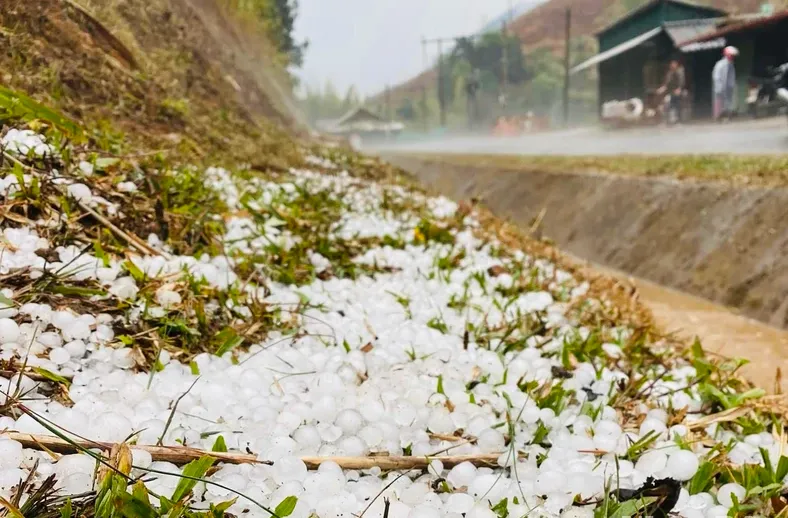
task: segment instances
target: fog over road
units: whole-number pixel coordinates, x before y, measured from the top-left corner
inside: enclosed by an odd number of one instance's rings
[[[784,116],[758,121],[747,121],[723,124],[694,124],[675,127],[650,127],[622,130],[604,130],[600,128],[583,128],[548,132],[515,137],[469,136],[458,136],[408,141],[404,140],[366,144],[365,150],[374,152],[393,151],[423,153],[444,153],[530,155],[612,155],[625,153],[630,154],[688,154],[711,153],[775,154],[788,153],[788,122]]]

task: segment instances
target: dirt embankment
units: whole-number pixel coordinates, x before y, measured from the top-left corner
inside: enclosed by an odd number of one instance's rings
[[[608,175],[523,172],[444,164],[403,156],[391,156],[391,161],[409,171],[427,186],[456,199],[479,198],[499,214],[526,228],[538,221],[538,232],[554,240],[564,249],[584,259],[604,265],[735,308],[747,315],[778,327],[788,327],[788,188],[743,188],[719,182],[689,182],[663,178],[639,178]]]

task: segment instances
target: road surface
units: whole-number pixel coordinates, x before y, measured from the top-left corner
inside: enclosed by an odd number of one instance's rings
[[[405,142],[369,143],[364,150],[372,152],[452,153],[475,154],[568,155],[664,154],[705,154],[718,153],[773,154],[788,153],[788,122],[784,116],[771,119],[720,124],[695,124],[676,127],[656,127],[621,130],[604,130],[600,128],[584,128],[557,131],[514,137],[460,136]]]

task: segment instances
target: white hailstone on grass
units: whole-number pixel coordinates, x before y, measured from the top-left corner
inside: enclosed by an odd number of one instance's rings
[[[490,452],[498,452],[503,450],[505,445],[505,439],[502,433],[496,429],[487,428],[478,435],[477,440],[477,444],[483,451]]]
[[[94,436],[98,441],[115,442],[122,442],[130,436],[133,430],[132,424],[127,418],[120,414],[115,412],[104,412],[91,419],[91,427],[95,430]]]
[[[378,426],[371,425],[363,428],[359,431],[358,435],[366,444],[370,448],[374,447],[380,444],[383,440],[383,433]]]
[[[48,348],[56,348],[61,346],[63,342],[60,334],[53,332],[45,332],[40,334],[36,337],[36,341]]]
[[[660,450],[652,450],[642,454],[636,463],[635,469],[647,475],[653,475],[662,470],[667,466],[668,459],[666,454]]]
[[[73,198],[78,201],[85,202],[92,200],[92,193],[89,187],[84,184],[80,183],[76,183],[68,186],[67,193]]]
[[[87,455],[81,454],[73,454],[71,455],[64,455],[55,463],[55,473],[58,479],[64,479],[67,475],[77,473],[86,474],[88,475],[93,473],[96,468],[96,460]]]
[[[452,468],[446,478],[447,481],[456,489],[462,487],[466,487],[475,479],[477,471],[476,467],[472,463],[465,461]]]
[[[0,469],[0,491],[10,491],[13,487],[18,485],[27,478],[27,474],[17,467],[13,468]]]
[[[653,419],[663,423],[667,423],[668,418],[668,414],[665,410],[660,408],[655,408],[657,409],[652,409],[647,412],[647,419]]]
[[[172,290],[167,287],[161,287],[156,292],[156,302],[162,307],[166,309],[171,309],[175,307],[181,303],[182,299],[181,295],[177,292]]]
[[[367,451],[366,445],[361,438],[354,436],[344,437],[338,441],[337,446],[343,455],[352,457],[363,456]]]
[[[567,509],[561,514],[561,518],[594,518],[595,514],[594,510],[591,506],[587,506],[581,507],[574,506]]]
[[[695,474],[699,467],[699,460],[696,454],[691,451],[684,450],[680,450],[668,456],[667,469],[671,477],[680,481],[686,481],[691,479]]]
[[[713,496],[708,493],[704,492],[690,496],[687,505],[690,508],[701,510],[701,511],[707,509],[715,504],[715,500]]]
[[[296,457],[284,457],[274,462],[272,470],[273,479],[280,485],[292,481],[303,482],[306,478],[308,473],[307,468],[303,461]]]
[[[0,343],[6,343],[17,342],[20,334],[20,329],[18,324],[13,320],[9,318],[0,318]]]
[[[738,483],[729,483],[720,487],[717,492],[717,500],[719,504],[727,508],[733,507],[734,504],[733,499],[734,495],[740,504],[744,499],[746,495],[746,489]]]
[[[99,324],[96,328],[95,334],[96,338],[99,343],[104,343],[109,342],[113,340],[115,335],[111,327],[103,324]]]
[[[360,413],[352,409],[347,409],[340,411],[336,418],[335,423],[343,432],[348,435],[357,433],[363,425],[364,421]]]
[[[65,344],[63,347],[69,354],[71,358],[77,360],[83,358],[87,350],[86,344],[81,340],[74,340]]]
[[[71,356],[69,352],[63,348],[59,347],[52,349],[49,353],[49,360],[58,365],[63,365],[71,360]]]
[[[648,417],[642,422],[639,432],[641,437],[644,437],[650,433],[653,435],[659,435],[664,433],[667,431],[667,427],[665,423],[656,419]]]
[[[535,490],[538,495],[547,495],[561,491],[565,489],[567,480],[566,476],[562,473],[558,471],[542,471],[537,477],[535,481]]]
[[[23,456],[23,449],[21,444],[15,441],[9,440],[4,438],[0,438],[0,469],[16,468],[19,467],[22,462]]]
[[[724,518],[728,516],[729,509],[727,507],[718,505],[710,508],[706,511],[704,516],[707,518]]]
[[[89,338],[91,334],[90,326],[83,320],[78,318],[67,324],[62,330],[63,336],[67,341],[78,340],[84,340]]]
[[[116,187],[119,192],[129,193],[133,193],[137,191],[137,186],[132,182],[128,181],[126,182],[122,182],[118,183]]]
[[[112,364],[116,367],[123,369],[128,369],[133,367],[136,363],[133,356],[133,350],[130,348],[124,348],[120,349],[117,349],[112,352]]]
[[[94,172],[94,167],[92,163],[84,161],[80,161],[78,165],[78,167],[81,173],[86,176],[92,176]]]
[[[136,284],[136,282],[132,277],[128,276],[119,278],[112,282],[112,284],[109,289],[109,293],[123,300],[132,300],[136,299],[139,289]]]
[[[444,467],[442,461],[437,459],[433,459],[430,463],[428,467],[428,473],[436,477],[441,478]]]

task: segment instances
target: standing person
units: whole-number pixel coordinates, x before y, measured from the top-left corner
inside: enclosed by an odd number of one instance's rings
[[[683,66],[678,59],[674,58],[670,63],[663,86],[658,89],[659,94],[667,93],[668,109],[668,121],[671,123],[681,123],[682,119],[682,115],[681,102],[684,96],[686,87],[686,74]]]
[[[736,74],[734,62],[739,53],[738,48],[731,46],[727,46],[723,51],[723,57],[716,64],[713,70],[712,78],[713,86],[713,108],[715,120],[719,120],[725,117],[730,117],[735,112],[736,104],[735,96],[736,94]]]

